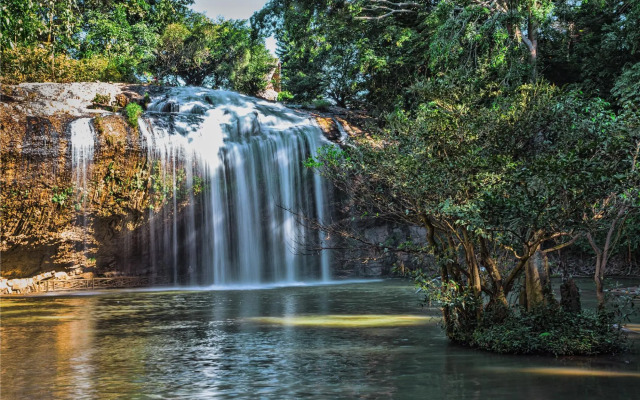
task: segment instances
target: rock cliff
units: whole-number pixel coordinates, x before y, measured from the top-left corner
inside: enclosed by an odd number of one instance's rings
[[[163,198],[149,189],[154,182],[153,169],[141,148],[139,134],[136,128],[131,127],[121,115],[90,108],[97,95],[107,96],[113,100],[124,95],[128,98],[141,97],[146,91],[158,89],[152,87],[99,83],[75,83],[71,84],[27,84],[3,87],[0,105],[0,198],[2,221],[0,244],[0,262],[2,276],[6,278],[28,277],[50,270],[60,271],[79,266],[108,270],[117,267],[120,243],[146,221],[149,208],[162,207]],[[95,161],[87,168],[87,188],[77,188],[72,172],[72,160],[69,125],[80,117],[93,117],[91,123],[97,134]]]

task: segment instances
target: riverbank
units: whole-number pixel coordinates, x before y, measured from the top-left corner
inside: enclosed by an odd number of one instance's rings
[[[26,278],[9,279],[0,277],[0,296],[23,296],[56,293],[64,293],[88,290],[120,289],[159,286],[166,285],[170,283],[168,278],[143,276],[125,276],[114,271],[96,277],[93,268],[86,268],[78,267],[68,272],[60,271],[50,271]]]

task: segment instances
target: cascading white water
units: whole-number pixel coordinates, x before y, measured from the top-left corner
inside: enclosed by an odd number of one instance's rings
[[[330,257],[327,253],[308,255],[309,247],[321,247],[324,236],[297,223],[294,212],[322,220],[328,217],[328,186],[324,180],[303,167],[304,160],[315,153],[318,147],[328,142],[317,125],[306,116],[281,106],[230,92],[188,87],[173,89],[164,97],[153,102],[139,123],[152,167],[152,180],[165,183],[161,189],[172,196],[161,210],[150,211],[151,222],[149,235],[152,270],[171,274],[175,283],[229,285],[285,284],[306,281],[328,281]]]
[[[85,232],[87,228],[86,205],[89,195],[88,176],[89,167],[93,162],[95,143],[95,133],[91,122],[91,118],[81,118],[74,121],[70,124],[71,142],[71,151],[72,177],[74,186],[76,193],[76,208],[81,214],[81,222]],[[85,248],[86,251],[86,243],[83,243]]]
[[[95,135],[90,118],[81,118],[74,121],[70,124],[71,140],[72,168],[73,179],[75,187],[81,192],[86,194],[87,188],[87,173],[89,164],[93,161],[94,149]]]

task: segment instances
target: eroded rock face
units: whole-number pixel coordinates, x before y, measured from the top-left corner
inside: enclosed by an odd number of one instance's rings
[[[106,269],[116,262],[121,251],[122,236],[129,236],[145,223],[150,207],[162,207],[164,200],[148,190],[152,173],[137,130],[129,126],[122,116],[88,109],[96,93],[109,94],[113,100],[125,90],[131,93],[140,92],[144,87],[135,87],[136,92],[127,86],[98,83],[75,84],[31,84],[3,88],[3,94],[8,94],[0,104],[0,199],[2,218],[2,231],[0,241],[1,263],[1,275],[6,278],[18,278],[34,276],[45,271],[67,269],[74,266],[95,266]],[[86,169],[86,187],[78,187],[77,178],[73,175],[70,125],[79,117],[88,117],[95,134],[95,153]]]

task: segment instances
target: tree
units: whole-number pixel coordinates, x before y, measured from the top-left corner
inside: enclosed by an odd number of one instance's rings
[[[177,82],[177,78],[181,78],[186,84],[200,86],[204,85],[216,88],[226,88],[240,90],[247,93],[255,94],[266,87],[265,77],[276,62],[269,54],[262,39],[252,37],[251,29],[242,21],[222,21],[214,22],[201,15],[193,15],[186,24],[172,24],[167,27],[160,38],[160,43],[156,50],[154,69],[161,79]]]
[[[67,0],[61,1],[43,0],[5,1],[0,9],[0,48],[3,53],[3,61],[8,60],[4,67],[7,72],[4,76],[11,76],[13,80],[34,79],[56,81],[67,81],[76,77],[86,79],[88,69],[92,69],[92,79],[127,80],[133,82],[146,72],[159,34],[167,25],[182,21],[192,13],[188,8],[193,0]],[[48,51],[48,59],[42,59],[42,48]],[[102,68],[85,68],[98,65]],[[74,69],[83,70],[76,73]]]
[[[366,46],[361,30],[362,22],[355,20],[348,2],[328,0],[305,2],[297,1],[273,0],[252,17],[252,24],[259,32],[274,33],[282,50],[279,54],[281,58],[283,71],[283,86],[294,94],[297,101],[311,101],[326,96],[342,107],[359,100],[360,84],[362,80],[361,62]]]
[[[338,151],[330,147],[321,152],[316,165],[321,172],[349,194],[350,202],[362,213],[425,228],[427,248],[423,249],[434,255],[439,269],[441,298],[445,300],[444,314],[447,332],[452,339],[469,342],[474,330],[483,320],[485,312],[498,317],[506,315],[508,295],[515,290],[520,279],[526,276],[523,294],[529,311],[551,299],[540,276],[531,275],[543,261],[538,258],[569,243],[576,234],[585,228],[583,217],[589,206],[603,199],[618,187],[632,184],[627,175],[621,177],[617,172],[631,164],[636,140],[631,132],[622,129],[617,118],[603,101],[590,99],[573,92],[565,93],[547,84],[525,85],[512,91],[495,91],[490,86],[485,93],[476,93],[477,87],[455,89],[442,81],[428,87],[431,101],[420,106],[414,116],[402,111],[391,114],[384,129],[371,138],[358,138],[354,146]]]

